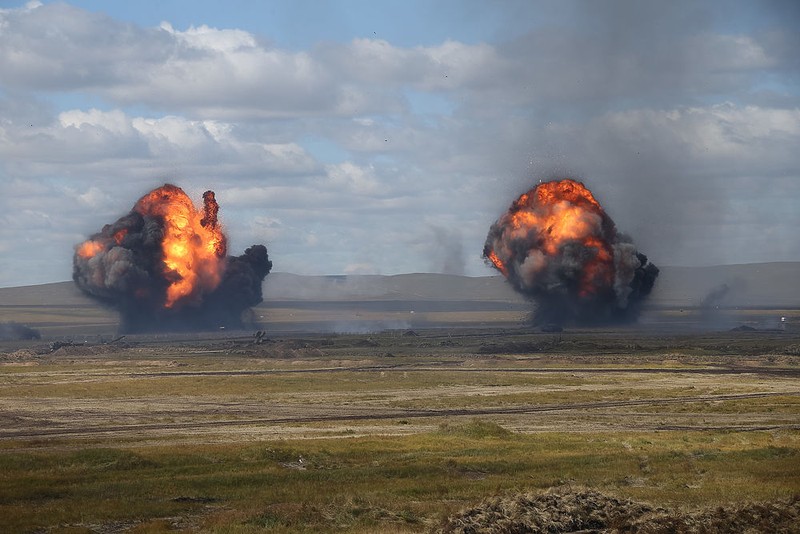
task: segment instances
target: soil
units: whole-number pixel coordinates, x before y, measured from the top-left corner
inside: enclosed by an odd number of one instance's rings
[[[539,494],[528,493],[491,498],[448,519],[437,532],[441,534],[560,533],[592,533],[615,534],[619,533],[670,534],[767,532],[788,534],[797,533],[800,520],[800,497],[771,503],[754,503],[732,507],[718,507],[687,512],[656,507],[628,499],[622,499],[586,488],[558,487]]]

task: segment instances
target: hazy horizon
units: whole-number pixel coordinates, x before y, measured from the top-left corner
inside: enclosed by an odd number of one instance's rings
[[[484,274],[472,275],[460,275],[444,273],[428,272],[413,272],[384,274],[380,273],[362,274],[328,273],[329,274],[303,274],[284,271],[278,271],[270,272],[265,279],[263,283],[269,283],[270,276],[279,275],[285,275],[314,278],[371,277],[395,277],[417,275],[453,276],[467,278],[493,278],[504,279],[502,274],[487,267],[487,272]],[[705,269],[724,268],[742,266],[788,264],[796,264],[800,265],[800,261],[775,261],[771,262],[754,262],[734,264],[704,265],[697,266],[677,265],[671,265],[659,266],[660,269],[670,270],[671,269],[696,269],[700,270]],[[7,289],[40,286],[54,284],[75,283],[70,279],[32,284],[26,284],[15,286],[0,286],[0,289]]]

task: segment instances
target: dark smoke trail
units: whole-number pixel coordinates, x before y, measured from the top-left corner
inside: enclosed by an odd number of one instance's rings
[[[596,324],[631,321],[637,318],[642,302],[652,289],[659,270],[640,253],[628,237],[617,232],[615,225],[588,189],[579,182],[567,179],[540,184],[514,201],[508,211],[491,226],[482,255],[505,276],[514,289],[534,301],[537,305],[533,322],[538,324],[557,323]]]
[[[732,288],[726,283],[716,286],[709,291],[702,300],[700,304],[701,309],[712,309],[719,306],[729,294]]]
[[[239,257],[226,256],[226,239],[217,222],[218,207],[213,191],[204,193],[204,208],[198,211],[180,188],[167,184],[143,196],[130,212],[77,246],[73,261],[73,278],[78,287],[89,296],[120,312],[120,330],[125,333],[155,331],[200,330],[243,327],[242,313],[262,301],[262,283],[272,266],[265,245],[253,245]]]

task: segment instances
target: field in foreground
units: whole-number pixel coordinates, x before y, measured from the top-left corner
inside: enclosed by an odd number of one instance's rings
[[[796,333],[749,331],[681,336],[624,331],[591,331],[543,334],[522,329],[389,331],[379,334],[286,336],[255,344],[253,338],[165,339],[52,347],[33,341],[0,348],[0,530],[11,532],[322,532],[427,532],[441,527],[446,518],[487,498],[561,487],[583,487],[680,511],[757,501],[774,502],[800,494],[800,338]]]

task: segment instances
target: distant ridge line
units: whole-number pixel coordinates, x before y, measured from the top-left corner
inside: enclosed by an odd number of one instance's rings
[[[274,271],[268,275],[264,283],[264,300],[285,300],[330,301],[379,300],[506,301],[512,303],[526,302],[499,275],[471,276],[431,273],[407,273],[388,275],[303,275]],[[800,307],[800,262],[767,262],[757,263],[695,267],[667,266],[662,269],[649,303],[658,306],[698,308],[714,291],[725,294],[712,305],[726,307]],[[29,305],[56,305],[61,306],[95,304],[83,295],[71,281],[65,281],[34,285],[0,288],[0,306]]]

